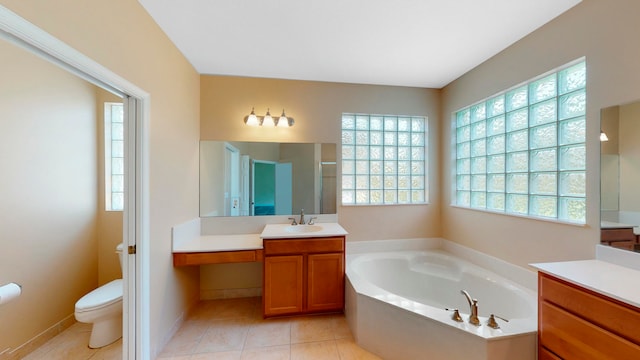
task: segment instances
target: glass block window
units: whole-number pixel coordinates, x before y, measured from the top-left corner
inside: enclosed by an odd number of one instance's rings
[[[567,65],[553,73],[545,75],[456,112],[455,117],[455,205],[470,208],[579,223],[585,223],[586,209],[586,153],[585,143],[586,123],[585,119],[586,101],[586,64],[582,61]]]
[[[344,113],[342,119],[342,205],[349,205],[420,204],[428,202],[428,194],[426,162],[427,137],[428,125],[426,117],[355,114]]]
[[[122,211],[124,208],[124,125],[123,121],[124,117],[123,103],[105,103],[104,108],[105,162],[105,203],[106,211]]]

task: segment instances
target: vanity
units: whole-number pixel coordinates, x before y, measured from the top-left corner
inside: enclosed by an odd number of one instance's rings
[[[531,265],[539,270],[538,281],[538,359],[545,360],[570,359],[640,359],[640,291],[640,271],[599,260],[584,260]]]
[[[200,235],[199,223],[174,228],[173,259],[174,266],[194,266],[210,264],[253,262],[263,262],[262,296],[263,316],[268,317],[344,311],[345,242],[347,233],[338,223],[319,223],[311,225],[267,224],[260,234],[221,235]]]
[[[314,225],[293,225],[272,224],[266,225],[262,234],[264,251],[263,292],[262,301],[264,317],[299,314],[342,311],[344,306],[345,239],[346,231],[336,223],[329,223],[322,226]]]
[[[607,221],[601,221],[601,242],[602,244],[628,250],[634,250],[634,246],[638,243],[636,234],[634,232],[635,225],[631,225]]]

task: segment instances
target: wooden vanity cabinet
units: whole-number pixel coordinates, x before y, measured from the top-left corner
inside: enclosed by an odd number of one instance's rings
[[[633,250],[634,246],[637,242],[637,237],[634,232],[632,227],[627,228],[601,229],[601,243],[607,245],[628,250]]]
[[[640,309],[544,273],[539,273],[538,332],[538,359],[560,359],[601,360],[640,359]]]
[[[263,304],[263,317],[285,315],[342,311],[344,306],[344,259],[345,237],[328,237],[326,238],[289,239],[264,239]]]

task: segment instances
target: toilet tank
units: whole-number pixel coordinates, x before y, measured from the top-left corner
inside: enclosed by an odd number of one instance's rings
[[[116,248],[116,252],[118,255],[121,270],[121,274],[123,274],[123,259],[124,245],[123,243],[119,243]]]

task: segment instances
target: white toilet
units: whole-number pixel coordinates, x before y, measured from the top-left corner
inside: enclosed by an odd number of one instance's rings
[[[93,324],[89,344],[89,348],[99,348],[110,344],[122,337],[122,319],[123,305],[122,301],[123,291],[123,279],[116,279],[90,292],[77,301],[75,305],[75,319],[80,322]],[[123,245],[122,243],[117,246],[116,251],[119,257],[121,269],[123,264]]]

